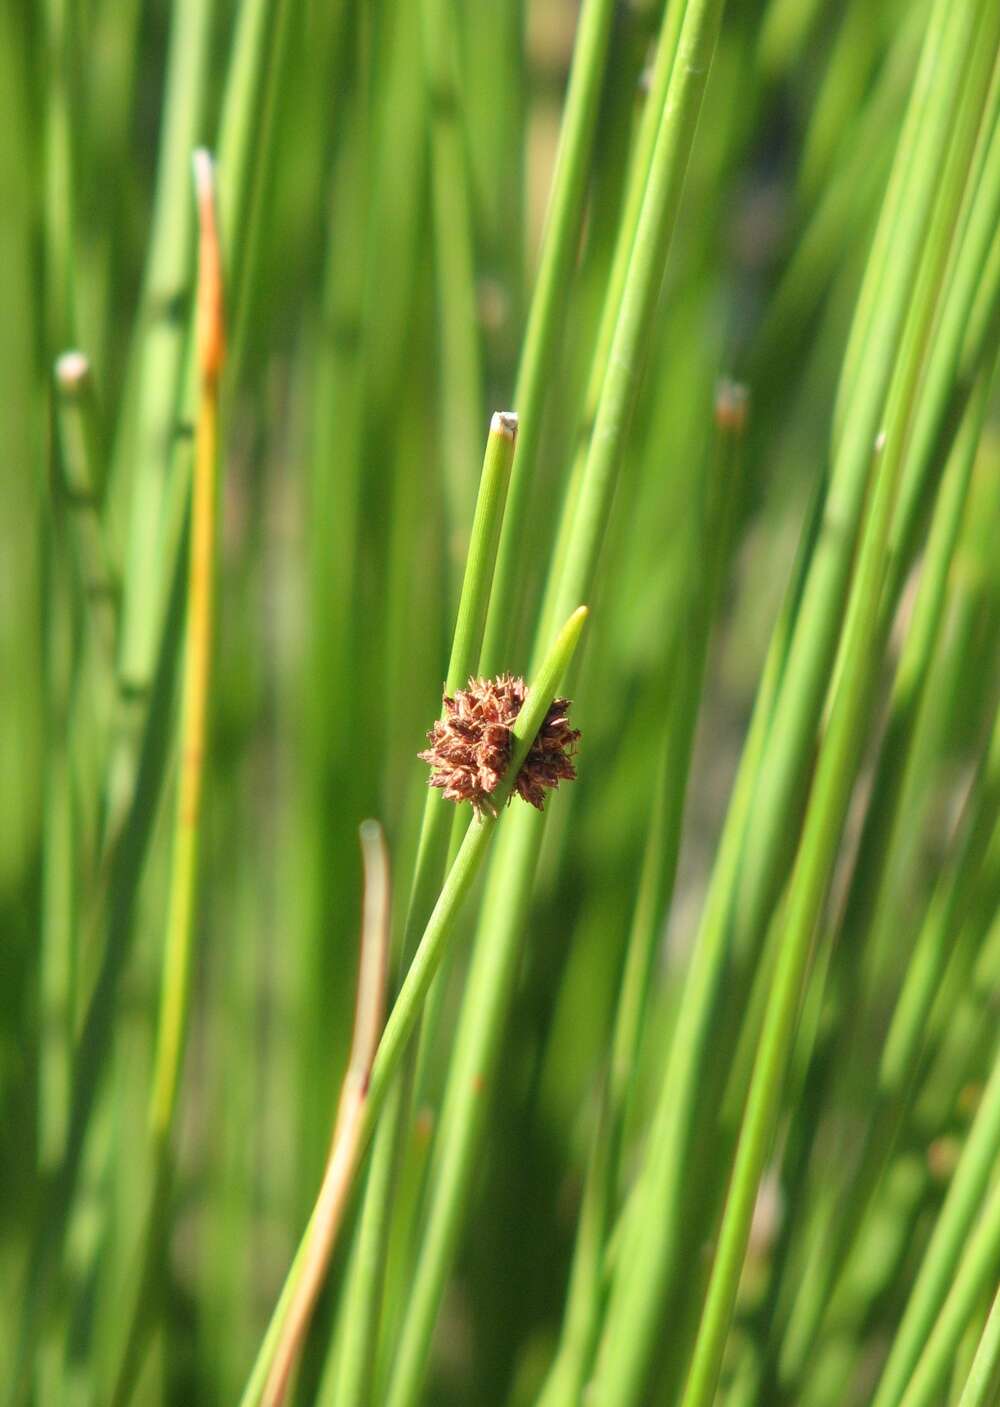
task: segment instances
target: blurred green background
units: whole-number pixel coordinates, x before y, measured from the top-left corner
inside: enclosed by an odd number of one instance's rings
[[[171,846],[187,492],[195,405],[187,348],[196,268],[190,149],[206,144],[218,159],[229,353],[223,385],[218,607],[191,1021],[183,1073],[172,1218],[154,1328],[133,1400],[190,1404],[236,1402],[316,1191],[350,1038],[361,893],[358,823],[377,816],[391,851],[399,929],[427,785],[417,753],[438,710],[489,413],[512,407],[580,10],[574,0],[328,0],[9,0],[0,10],[0,398],[5,686],[0,691],[0,1186],[0,1361],[13,1363],[34,1308],[27,1267],[60,1197],[64,1150],[78,1140],[79,1165],[30,1358],[36,1403],[110,1402],[122,1302],[152,1157],[145,1138]],[[734,503],[734,533],[701,700],[676,889],[656,961],[622,1168],[637,1165],[750,711],[811,500],[826,467],[840,363],[930,10],[923,0],[744,0],[724,13],[600,563],[571,719],[582,731],[577,783],[554,797],[473,1193],[439,1318],[424,1400],[442,1406],[533,1402],[560,1331],[582,1181],[655,789],[660,736],[702,560],[700,483],[713,450],[714,385],[725,374],[750,386],[751,409]],[[1000,582],[996,552],[998,447],[988,418],[954,563],[936,659],[938,716],[866,984],[865,1039],[874,1061],[996,703]],[[545,406],[502,667],[524,674],[562,500],[581,430],[586,380],[662,7],[656,0],[616,5],[599,96],[585,217],[564,326],[545,378]],[[90,359],[96,404],[90,431],[114,623],[110,653],[87,600],[52,375],[56,357],[76,347]],[[447,964],[407,1165],[419,1180],[448,1068],[475,915],[464,912],[456,957]],[[884,706],[914,594],[910,583],[885,655],[830,911],[847,884]],[[110,952],[113,974],[85,1125],[72,1124],[83,1022]],[[965,1131],[971,1107],[949,1104],[944,1119],[905,1138],[928,1218],[944,1186],[924,1152]],[[857,1340],[876,1354],[899,1316],[905,1274],[872,1296]],[[320,1385],[337,1296],[327,1293],[303,1369],[300,1400],[336,1401]],[[380,1361],[390,1363],[409,1271],[402,1250],[391,1263]],[[994,856],[974,891],[985,945],[1000,875]],[[977,1085],[990,1066],[989,1027],[977,1027],[963,1084]],[[753,1337],[754,1278],[775,1239],[765,1231],[740,1300]],[[866,1402],[865,1378],[833,1368],[841,1402]],[[811,1398],[757,1387],[759,1407]],[[649,1402],[674,1401],[677,1371],[650,1390]],[[110,860],[107,839],[124,816],[129,844]],[[829,1121],[851,1119],[849,1088]]]

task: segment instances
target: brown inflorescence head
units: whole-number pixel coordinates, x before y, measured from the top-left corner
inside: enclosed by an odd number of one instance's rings
[[[441,789],[445,797],[455,802],[470,801],[477,814],[495,811],[491,798],[507,769],[512,749],[512,728],[528,692],[523,678],[505,674],[493,679],[470,679],[467,688],[444,698],[444,715],[427,734],[431,746],[418,755],[431,766],[430,785]],[[561,780],[573,780],[576,775],[572,760],[580,734],[568,724],[569,700],[556,698],[550,706],[517,777],[513,791],[541,811],[546,791],[555,788]]]

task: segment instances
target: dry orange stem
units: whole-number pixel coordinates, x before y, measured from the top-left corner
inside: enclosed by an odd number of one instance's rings
[[[389,886],[388,863],[381,827],[368,820],[361,828],[365,875],[364,907],[358,987],[351,1055],[341,1094],[331,1148],[312,1219],[309,1243],[300,1278],[279,1340],[263,1396],[263,1407],[281,1407],[326,1274],[361,1151],[360,1134],[372,1065],[383,1025],[389,942]]]

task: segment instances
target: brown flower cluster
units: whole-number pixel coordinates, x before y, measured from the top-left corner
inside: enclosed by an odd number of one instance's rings
[[[431,746],[418,755],[431,766],[430,785],[442,789],[445,798],[457,802],[469,800],[477,814],[495,811],[491,799],[508,765],[512,748],[512,727],[522,707],[527,690],[524,679],[505,674],[493,679],[470,679],[467,690],[456,690],[454,697],[444,696],[444,715],[427,735]],[[547,789],[554,789],[560,780],[573,780],[576,775],[572,760],[580,733],[568,725],[569,700],[555,699],[551,705],[520,770],[513,791],[541,811]]]

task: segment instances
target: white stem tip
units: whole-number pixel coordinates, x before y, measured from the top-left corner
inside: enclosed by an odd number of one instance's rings
[[[88,377],[90,373],[90,361],[84,353],[78,350],[71,350],[64,353],[57,358],[55,365],[55,373],[57,380],[62,388],[69,391],[74,391],[79,389]]]
[[[503,435],[504,437],[512,440],[516,438],[518,427],[518,417],[515,411],[500,411],[493,414],[491,422],[491,433]]]

